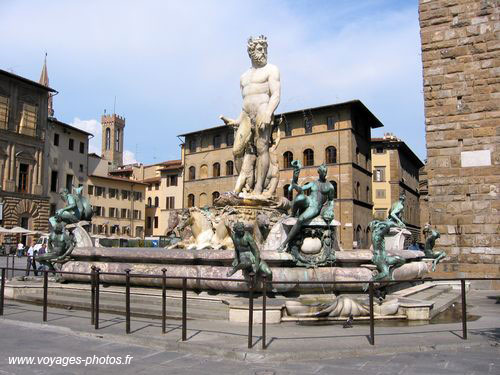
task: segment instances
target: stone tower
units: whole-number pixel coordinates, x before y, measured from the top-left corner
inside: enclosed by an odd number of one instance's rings
[[[440,276],[478,277],[487,276],[498,276],[500,260],[499,224],[500,164],[500,150],[498,143],[500,132],[500,109],[498,93],[500,82],[498,71],[500,46],[498,36],[500,25],[500,8],[496,0],[420,0],[419,7],[421,34],[426,132],[429,215],[430,224],[441,233],[441,237],[436,243],[436,249],[445,249],[449,258],[437,269],[443,272]],[[499,288],[500,284],[483,284],[487,288]]]
[[[123,165],[123,138],[125,123],[125,118],[115,114],[103,115],[101,119],[102,131],[102,157],[112,163],[112,169]]]

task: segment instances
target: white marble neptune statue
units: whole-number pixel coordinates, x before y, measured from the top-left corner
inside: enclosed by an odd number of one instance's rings
[[[269,148],[271,144],[272,125],[274,112],[280,103],[280,73],[278,68],[274,65],[267,63],[267,38],[262,35],[256,38],[248,38],[247,49],[252,65],[240,78],[240,86],[243,99],[242,111],[237,119],[231,119],[224,116],[220,117],[226,124],[235,128],[236,132],[233,148],[236,170],[240,174],[234,190],[238,194],[245,188],[246,192],[257,196],[264,193],[270,162]],[[267,190],[268,195],[274,195],[274,191]]]

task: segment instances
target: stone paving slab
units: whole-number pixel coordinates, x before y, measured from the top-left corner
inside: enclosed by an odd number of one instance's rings
[[[290,361],[282,363],[254,363],[234,361],[215,355],[209,357],[154,348],[107,341],[103,338],[74,335],[67,328],[48,325],[39,325],[36,329],[34,323],[29,323],[25,326],[14,324],[8,319],[0,319],[1,344],[2,348],[0,355],[0,375],[89,374],[170,374],[194,375],[203,374],[259,375],[340,374],[344,375],[389,374],[409,375],[414,374],[498,374],[500,367],[500,352],[498,347],[457,348],[456,350],[404,353],[389,355],[372,355],[356,358]],[[38,357],[47,356],[73,357],[78,356],[86,357],[101,356],[119,357],[132,356],[131,363],[126,365],[92,364],[88,366],[80,365],[9,365],[9,357],[18,355]]]
[[[352,329],[343,329],[341,324],[329,325],[302,325],[291,323],[267,326],[267,350],[261,350],[261,325],[255,325],[253,335],[254,348],[247,349],[247,325],[220,321],[192,320],[188,321],[187,342],[180,342],[181,326],[179,321],[167,320],[167,334],[161,335],[161,322],[157,320],[133,317],[131,324],[132,334],[125,336],[125,320],[123,316],[108,314],[100,314],[100,328],[97,332],[90,324],[90,313],[86,311],[70,310],[49,308],[47,325],[67,328],[69,334],[92,338],[104,338],[112,342],[151,347],[160,350],[173,350],[205,355],[213,355],[229,359],[245,360],[249,362],[284,362],[292,360],[312,360],[366,356],[366,355],[443,350],[453,350],[464,347],[482,348],[487,347],[492,343],[498,343],[500,339],[500,306],[495,304],[493,300],[487,298],[488,293],[475,291],[469,298],[470,307],[468,312],[480,315],[480,319],[469,322],[469,339],[465,341],[461,337],[461,323],[435,324],[396,327],[376,326],[376,346],[371,346],[368,341],[369,324],[356,324]],[[41,307],[7,300],[4,319],[21,326],[30,326],[37,330],[41,325],[42,312]]]

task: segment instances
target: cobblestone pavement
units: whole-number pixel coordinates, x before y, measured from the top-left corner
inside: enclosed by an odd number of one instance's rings
[[[417,374],[500,374],[500,346],[465,347],[454,350],[391,354],[341,359],[276,363],[253,363],[234,361],[217,356],[208,357],[108,341],[104,339],[71,334],[62,327],[29,325],[24,327],[1,318],[0,323],[0,374],[114,374],[181,374],[185,375],[210,374],[258,375],[339,374],[374,374],[398,374],[402,375]],[[40,360],[43,364],[8,364],[15,355],[33,359],[34,363]],[[77,357],[81,357],[81,363],[64,366],[64,362]],[[118,357],[124,364],[111,364],[119,361]]]

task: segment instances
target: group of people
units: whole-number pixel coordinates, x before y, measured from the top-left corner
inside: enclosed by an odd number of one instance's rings
[[[33,269],[34,275],[37,276],[40,267],[37,267],[36,261],[35,259],[37,256],[45,254],[47,250],[47,245],[45,242],[41,243],[37,243],[34,239],[31,244],[27,250],[23,243],[19,242],[17,246],[17,256],[21,257],[25,255],[27,256],[27,262],[26,275],[28,276],[31,269]]]

